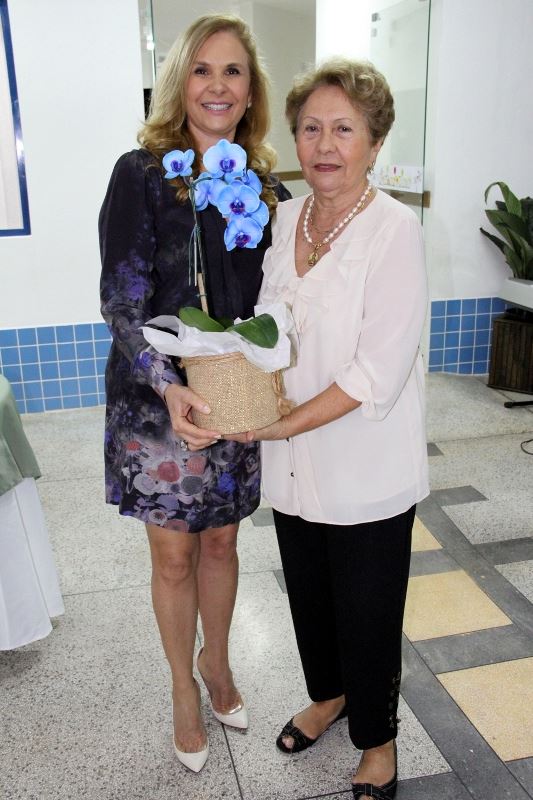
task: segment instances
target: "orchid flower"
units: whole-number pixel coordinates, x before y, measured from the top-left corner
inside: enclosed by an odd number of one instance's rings
[[[192,168],[191,166],[195,156],[193,149],[189,149],[184,152],[179,150],[175,150],[171,151],[164,156],[162,162],[164,167],[167,171],[164,177],[168,179],[172,179],[179,176],[184,177],[188,176],[192,174]]]
[[[232,214],[239,215],[250,214],[257,210],[261,202],[257,193],[249,186],[237,180],[229,184],[219,193],[216,205],[221,214],[226,217]]]
[[[204,165],[213,178],[222,178],[232,180],[237,177],[242,177],[246,167],[246,153],[242,147],[223,138],[215,145],[211,147],[204,153],[203,160]]]
[[[224,234],[224,239],[227,251],[232,251],[235,247],[244,248],[255,248],[262,237],[263,233],[263,229],[260,224],[250,217],[239,215],[238,216],[232,215]]]

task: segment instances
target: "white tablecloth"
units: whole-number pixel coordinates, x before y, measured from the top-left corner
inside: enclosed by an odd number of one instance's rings
[[[0,497],[0,650],[10,650],[47,636],[52,630],[50,619],[64,613],[64,607],[47,530],[34,478],[27,478]]]

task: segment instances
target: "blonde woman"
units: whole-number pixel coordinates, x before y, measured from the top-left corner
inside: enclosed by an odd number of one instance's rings
[[[200,709],[200,689],[193,676],[193,657],[198,611],[202,620],[204,644],[196,664],[209,693],[213,713],[222,723],[247,728],[247,712],[229,667],[228,638],[237,587],[238,564],[236,542],[239,521],[257,508],[260,492],[259,445],[223,441],[217,432],[193,426],[190,417],[191,408],[204,408],[205,402],[185,386],[184,375],[168,358],[147,347],[138,327],[158,314],[176,314],[180,306],[200,305],[196,287],[189,282],[188,247],[194,220],[185,184],[180,178],[165,182],[160,160],[170,150],[194,150],[193,178],[198,173],[204,151],[224,138],[246,149],[249,164],[263,183],[262,197],[272,214],[288,193],[271,178],[275,154],[264,141],[269,125],[267,82],[248,26],[236,16],[210,15],[197,19],[171,49],[155,87],[148,118],[139,135],[140,148],[122,156],[115,166],[100,216],[102,265],[101,294],[103,315],[112,330],[113,341],[106,373],[107,407],[105,443],[106,501],[117,506],[120,514],[137,518],[146,525],[152,560],[152,598],[164,650],[172,671],[174,746],[181,763],[198,772],[208,757],[208,741]],[[223,240],[225,221],[212,205],[199,213],[205,247],[210,308],[215,317],[251,317],[261,283],[263,256],[271,241],[269,222],[256,249],[226,251]]]

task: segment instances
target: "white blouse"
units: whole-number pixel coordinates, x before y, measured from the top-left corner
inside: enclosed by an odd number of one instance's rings
[[[295,270],[295,231],[305,197],[279,204],[273,230],[273,246],[266,252],[260,303],[283,302],[290,304],[295,322],[295,365],[283,372],[287,397],[301,405],[334,383],[362,405],[335,421],[287,440],[263,443],[263,495],[276,510],[312,521],[344,525],[384,519],[400,514],[429,494],[424,404],[424,372],[418,348],[427,306],[427,288],[421,227],[415,213],[379,190],[373,202],[349,223],[314,267],[300,279]]]

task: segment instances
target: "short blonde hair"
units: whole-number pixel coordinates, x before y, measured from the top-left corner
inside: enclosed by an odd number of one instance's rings
[[[352,103],[366,118],[373,145],[385,138],[391,127],[395,118],[393,97],[386,79],[370,62],[335,58],[325,62],[316,69],[296,78],[292,88],[286,99],[286,115],[292,134],[296,136],[300,112],[311,94],[321,86],[337,86],[341,88]]]
[[[251,104],[238,124],[234,140],[246,150],[248,157],[248,167],[256,172],[264,184],[263,198],[270,208],[274,208],[277,201],[268,179],[274,166],[276,158],[274,150],[264,141],[270,125],[269,81],[257,51],[255,41],[247,24],[237,16],[222,14],[210,14],[198,18],[172,46],[159,73],[152,95],[148,117],[138,136],[139,143],[148,150],[161,162],[162,157],[168,150],[195,148],[195,143],[187,126],[186,105],[186,93],[187,83],[198,51],[209,37],[218,32],[226,31],[234,34],[247,52],[250,75],[250,92]],[[185,186],[181,180],[177,186],[177,198],[184,203],[189,195]],[[199,164],[193,166],[193,177],[199,173]]]

